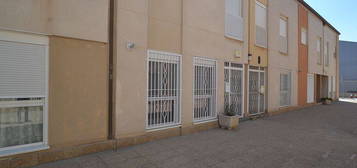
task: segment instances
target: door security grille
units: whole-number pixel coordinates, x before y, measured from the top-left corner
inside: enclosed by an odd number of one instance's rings
[[[265,112],[265,73],[264,68],[251,66],[249,69],[249,114],[252,115],[257,115]]]
[[[239,117],[243,117],[243,80],[244,82],[243,75],[243,65],[226,62],[225,65],[224,71],[225,91],[224,97],[225,103],[225,107],[229,107],[232,108]]]

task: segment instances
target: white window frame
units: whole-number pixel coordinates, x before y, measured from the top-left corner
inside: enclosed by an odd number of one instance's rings
[[[255,30],[256,28],[255,33],[256,36],[255,41],[255,45],[256,45],[263,48],[267,48],[267,39],[268,34],[267,30],[268,22],[268,15],[267,6],[263,4],[257,0],[255,2]],[[262,18],[258,16],[257,11],[257,6],[258,6],[264,9],[265,11],[265,16],[264,20],[265,24],[263,25],[258,24],[257,19],[258,18]],[[259,44],[258,40],[257,42],[258,35],[257,31],[257,27],[261,27],[260,28],[265,30],[265,42],[266,44]]]
[[[204,122],[209,121],[216,120],[217,118],[217,61],[213,59],[204,58],[200,57],[194,57],[193,60],[193,109],[193,121],[196,123]],[[195,71],[196,66],[211,67],[214,69],[214,70],[209,78],[215,81],[212,81],[211,85],[215,87],[211,88],[213,94],[209,95],[195,95],[196,91],[197,91],[195,87],[197,74],[196,73],[196,69]],[[212,107],[209,109],[213,110],[210,112],[211,116],[195,118],[195,111],[196,99],[199,98],[206,98],[204,97],[211,98]]]
[[[322,38],[321,37],[317,37],[317,41],[316,48],[317,46],[316,50],[318,57],[318,61],[317,62],[319,65],[322,64],[322,51],[321,53],[322,45]]]
[[[244,41],[244,36],[245,32],[243,31],[245,30],[244,25],[244,16],[243,18],[244,10],[244,0],[225,0],[225,36],[229,38],[235,39],[240,41]],[[235,8],[230,4],[234,2],[232,1],[238,1],[238,4],[240,4],[240,10],[239,8],[238,16],[235,16],[235,15],[231,13],[232,8]],[[230,27],[235,27],[232,25],[231,24],[236,24],[236,26],[240,27],[241,30],[234,30],[238,32],[232,32],[230,31]],[[235,22],[233,23],[231,23],[230,18],[230,17],[234,18]]]
[[[306,45],[308,44],[307,39],[308,41],[308,30],[306,28],[302,27],[301,30],[301,44]]]
[[[279,51],[285,54],[287,54],[289,49],[287,48],[289,48],[288,41],[288,18],[284,16],[280,16],[279,23],[279,33],[281,41],[281,43],[283,43],[284,41],[286,47],[286,51],[282,51],[283,49],[283,46],[280,46],[280,49],[281,51]],[[286,25],[281,25],[284,24]],[[279,44],[282,45],[283,45],[283,44]]]
[[[284,17],[285,16],[280,16],[279,23],[279,34],[280,36],[285,37],[287,38],[288,36],[288,18]],[[282,23],[284,24],[286,25],[282,25]]]
[[[152,50],[148,50],[147,53],[147,99],[146,104],[147,102],[146,109],[146,123],[145,123],[147,131],[152,131],[171,128],[180,126],[181,124],[181,112],[182,84],[182,55],[174,53],[160,51]],[[149,67],[150,61],[161,62],[168,63],[166,62],[176,63],[177,65],[178,70],[176,73],[179,80],[174,83],[179,86],[175,89],[177,89],[177,95],[175,96],[171,96],[161,97],[150,97],[149,94],[150,89],[149,86]],[[162,124],[154,124],[150,125],[149,122],[149,116],[148,118],[149,110],[149,103],[150,101],[161,100],[168,100],[168,97],[170,100],[175,98],[177,105],[175,108],[177,114],[173,114],[178,116],[172,116],[174,117],[173,122],[170,122]]]
[[[279,104],[281,108],[283,107],[287,107],[291,106],[292,102],[291,99],[292,101],[292,75],[291,71],[285,70],[280,72],[280,81],[279,79],[280,83],[279,91],[280,99]],[[282,95],[281,97],[282,93],[282,83],[281,78],[282,80],[282,75],[286,75],[288,79],[288,85],[287,83],[288,87],[287,89],[289,89],[283,92],[287,92],[288,97],[289,99],[288,104],[283,104],[281,103]]]
[[[267,108],[267,88],[266,90],[267,84],[267,68],[254,66],[248,66],[248,73],[247,78],[248,82],[247,91],[248,96],[247,99],[247,103],[248,107],[247,108],[247,112],[250,116],[254,116],[262,114],[266,112]],[[258,110],[259,112],[255,114],[251,114],[250,108],[250,104],[251,102],[249,101],[250,91],[249,87],[250,83],[250,72],[258,72],[258,76],[260,91],[262,91],[261,82],[260,83],[261,77],[261,73],[264,73],[264,84],[263,82],[264,90],[264,98],[263,102],[264,104],[264,108],[263,106],[264,111],[259,111],[261,107],[260,108],[261,101],[259,97],[258,104]],[[259,69],[254,69],[257,68]]]
[[[330,43],[328,41],[325,43],[324,52],[324,56],[325,66],[329,66],[330,62]]]
[[[20,107],[27,106],[25,107],[43,105],[43,141],[35,143],[0,148],[0,157],[19,154],[24,153],[32,152],[49,149],[48,140],[48,99],[49,81],[48,83],[49,77],[49,40],[48,36],[42,35],[33,34],[18,32],[4,30],[0,30],[0,41],[3,41],[19,43],[25,43],[45,46],[45,64],[46,62],[45,69],[46,72],[45,77],[45,96],[43,101],[37,101],[35,100],[29,101],[3,102],[2,105],[4,107]],[[37,95],[33,97],[38,97]]]

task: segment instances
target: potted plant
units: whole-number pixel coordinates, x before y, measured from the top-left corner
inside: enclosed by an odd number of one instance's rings
[[[239,121],[239,117],[234,110],[233,106],[231,105],[226,105],[224,110],[224,114],[220,114],[219,117],[219,124],[220,128],[224,128],[230,130],[238,127]]]
[[[321,100],[324,105],[330,105],[331,104],[333,100],[330,98],[322,98]]]

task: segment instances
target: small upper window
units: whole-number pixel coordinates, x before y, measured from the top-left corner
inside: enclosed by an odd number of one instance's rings
[[[321,51],[322,45],[321,47],[322,42],[321,37],[318,37],[316,45],[316,50],[318,58],[318,62],[316,63],[321,64],[322,60],[322,55]]]
[[[280,52],[287,54],[288,52],[288,23],[287,18],[283,17],[281,17],[280,20],[280,34],[279,32],[280,36]]]
[[[282,17],[280,19],[280,36],[285,37],[287,37],[287,19]]]
[[[307,30],[304,28],[302,28],[301,31],[301,43],[305,45],[307,45]]]
[[[239,40],[243,40],[244,38],[244,29],[243,10],[243,0],[225,0],[225,35],[228,37]]]

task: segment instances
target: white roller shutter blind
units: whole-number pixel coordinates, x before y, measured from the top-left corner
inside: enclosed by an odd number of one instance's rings
[[[242,4],[242,0],[225,0],[225,28],[226,36],[236,39],[241,40],[243,40],[244,36],[244,23],[242,14],[243,12]]]
[[[267,12],[266,7],[262,4],[260,2],[256,1],[255,9],[255,13],[256,31],[256,44],[259,46],[263,47],[267,47],[267,28],[266,30],[267,24]]]
[[[281,18],[280,19],[280,36],[285,37],[287,37],[287,21],[285,19]]]
[[[46,46],[40,45],[14,42],[0,41],[0,98],[14,98],[37,97],[45,97],[46,93],[46,52]]]
[[[288,46],[287,29],[287,20],[283,18],[280,18],[280,34],[279,32],[280,36],[280,51],[284,53],[287,53],[288,51]]]

